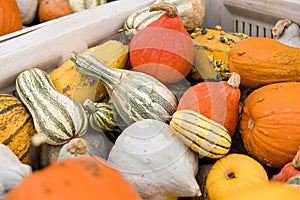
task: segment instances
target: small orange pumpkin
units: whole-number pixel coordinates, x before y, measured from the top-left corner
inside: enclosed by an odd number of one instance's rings
[[[141,200],[135,189],[120,172],[115,169],[102,159],[90,156],[80,156],[78,157],[69,159],[59,162],[54,162],[49,166],[41,170],[37,170],[32,174],[28,176],[18,185],[7,193],[4,200],[20,200],[27,199],[34,200],[73,199],[102,199],[117,200],[122,199]]]
[[[17,31],[22,29],[22,18],[20,10],[15,0],[4,0],[0,1],[0,36]]]
[[[254,186],[261,183],[268,182],[268,177],[266,172],[262,165],[258,162],[252,158],[246,155],[233,153],[221,158],[215,162],[208,174],[206,182],[206,187],[208,194],[210,200],[223,200],[224,197],[229,196],[240,190],[240,189],[247,188],[250,186]]]
[[[244,103],[239,124],[239,130],[246,149],[253,157],[262,163],[270,167],[277,168],[282,168],[287,163],[291,161],[296,154],[300,145],[300,114],[299,110],[300,106],[300,82],[284,82],[282,83],[274,83],[258,88],[248,95]]]
[[[191,71],[194,57],[194,49],[192,40],[185,28],[175,6],[168,3],[162,3],[160,4],[154,4],[150,6],[150,11],[163,10],[167,11],[162,16],[137,33],[132,39],[130,43],[130,60],[133,70],[143,72],[152,76],[164,83],[174,83],[186,77],[190,71]]]
[[[299,200],[300,198],[300,190],[293,186],[278,182],[271,182],[267,183],[263,183],[250,188],[245,188],[241,190],[235,192],[223,199],[221,200],[286,200]]]
[[[39,0],[38,17],[40,22],[43,22],[55,19],[73,13],[69,3],[65,0]]]

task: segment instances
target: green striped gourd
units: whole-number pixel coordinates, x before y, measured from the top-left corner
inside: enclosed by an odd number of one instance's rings
[[[214,121],[207,118],[203,115],[197,112],[190,110],[179,110],[174,113],[170,122],[170,126],[173,133],[182,141],[193,150],[201,156],[204,157],[214,158],[214,159],[222,157],[228,153],[230,149],[231,145],[231,138],[228,131],[225,127]]]
[[[35,129],[38,134],[46,135],[48,144],[57,145],[63,144],[67,142],[72,138],[81,136],[86,133],[88,124],[87,117],[83,108],[77,101],[61,93],[56,90],[47,73],[40,69],[36,68],[31,68],[20,73],[16,80],[16,89],[22,101],[29,111],[33,119]]]
[[[73,12],[77,12],[94,7],[107,3],[107,0],[67,0],[67,1],[70,5],[70,6],[73,11]]]
[[[92,128],[97,131],[110,131],[121,132],[121,130],[117,124],[115,120],[115,115],[111,104],[104,102],[94,102],[90,99],[86,99],[83,104],[84,109],[87,110],[89,123]]]
[[[157,0],[152,4],[159,4],[157,3],[167,2],[175,5],[182,20],[185,28],[188,31],[192,31],[202,23],[204,18],[205,12],[205,0]],[[124,28],[125,32],[130,39],[133,34],[144,28],[152,22],[158,19],[165,11],[155,11],[149,12],[149,6],[144,8],[137,10],[127,17],[124,24]]]
[[[175,95],[163,84],[151,76],[144,73],[122,69],[111,68],[100,61],[91,53],[83,55],[74,54],[71,59],[76,65],[77,70],[84,75],[99,79],[103,83],[107,90],[113,106],[116,111],[122,119],[127,125],[130,125],[137,121],[144,119],[155,119],[161,121],[166,121],[170,120],[171,116],[176,110],[178,101]]]
[[[34,135],[36,131],[35,131],[32,118],[30,114],[27,110],[24,104],[16,97],[12,95],[8,94],[0,94],[0,142],[10,148],[13,152],[19,159],[22,163],[29,164],[29,151],[30,143],[32,135]]]

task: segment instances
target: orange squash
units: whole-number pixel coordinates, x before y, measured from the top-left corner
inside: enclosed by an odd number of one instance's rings
[[[248,95],[244,103],[239,124],[240,133],[245,147],[250,154],[262,163],[268,166],[276,168],[282,168],[287,163],[291,161],[297,152],[300,145],[300,82],[285,82],[283,83],[276,83],[267,85],[257,89]]]
[[[268,178],[267,173],[261,164],[252,158],[246,155],[233,153],[221,158],[215,162],[208,174],[206,182],[206,187],[208,194],[210,200],[221,200],[225,197],[235,193],[244,188],[257,185],[261,183],[265,183],[268,182]]]
[[[273,39],[269,38],[252,37],[242,40],[238,42],[230,49],[229,54],[228,63],[229,71],[238,73],[241,77],[241,84],[247,87],[253,88],[257,88],[268,84],[280,82],[293,81],[300,81],[300,48],[292,47],[281,43]]]
[[[73,13],[73,12],[69,4],[66,0],[39,0],[38,17],[40,22],[43,22],[55,19]]]
[[[175,6],[168,3],[163,3],[159,4],[154,4],[150,6],[150,11],[163,10],[167,11],[162,16],[138,32],[132,39],[130,43],[130,60],[133,70],[146,73],[165,83],[174,83],[186,77],[190,71],[191,71],[194,57],[194,49],[192,40],[185,28]]]
[[[0,1],[0,36],[17,31],[22,29],[22,18],[20,10],[15,0],[4,0]]]
[[[240,83],[240,76],[234,72],[228,81],[214,82],[202,82],[197,84],[186,90],[180,100],[178,105],[177,110],[182,110],[184,109],[193,110],[202,114],[208,118],[213,120],[224,126],[229,132],[231,137],[233,137],[235,133],[237,125],[238,125],[239,109],[240,89],[238,88]]]
[[[90,156],[79,156],[79,157],[68,159],[60,162],[56,162],[41,170],[37,170],[32,174],[28,176],[18,185],[7,193],[5,200],[17,200],[26,199],[34,200],[73,199],[102,199],[117,200],[122,199],[141,200],[135,189],[122,174],[111,166],[104,160]]]
[[[223,199],[221,200],[299,200],[300,198],[300,190],[293,186],[282,183],[276,182],[270,182],[268,183],[263,183],[250,188],[246,188],[235,192]]]

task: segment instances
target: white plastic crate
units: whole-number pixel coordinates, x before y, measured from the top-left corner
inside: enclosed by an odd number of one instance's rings
[[[69,58],[71,51],[75,51],[80,52],[99,43],[106,38],[117,33],[119,29],[123,27],[124,21],[129,14],[138,9],[146,6],[154,2],[154,0],[122,0],[111,2],[103,5],[47,22],[10,34],[0,37],[0,93],[10,92],[14,89],[15,79],[19,73],[31,67],[37,67],[49,71],[61,64]],[[271,37],[271,29],[278,19],[287,18],[299,24],[300,24],[300,16],[298,13],[300,9],[300,0],[206,0],[206,9],[205,20],[201,26],[206,28],[221,25],[225,31],[238,32],[242,32],[252,36]]]

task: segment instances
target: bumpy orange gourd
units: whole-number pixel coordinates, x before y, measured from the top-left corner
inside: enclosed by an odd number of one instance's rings
[[[268,177],[266,172],[262,165],[254,159],[246,155],[233,153],[219,159],[215,163],[208,174],[206,182],[206,187],[208,194],[210,200],[223,200],[223,198],[236,192],[244,188],[247,188],[261,183],[268,182]]]
[[[300,82],[286,82],[282,83],[276,83],[267,85],[257,89],[248,95],[244,103],[239,124],[240,132],[245,147],[250,154],[262,163],[268,166],[276,168],[280,168],[293,159],[300,145],[300,114],[299,110],[300,106]]]
[[[0,36],[17,31],[22,29],[22,18],[21,13],[17,4],[15,0],[3,0],[1,1],[0,2]]]
[[[240,89],[238,88],[240,83],[240,76],[234,72],[228,81],[214,82],[202,82],[195,85],[186,90],[180,100],[178,105],[177,110],[182,110],[184,109],[193,110],[202,114],[208,118],[213,120],[224,126],[229,132],[231,137],[233,137],[235,133],[238,122],[239,113],[239,109]]]
[[[12,95],[8,94],[0,94],[0,143],[1,143],[9,147],[22,163],[27,164],[29,163],[29,151],[30,143],[32,135],[34,135],[36,131],[35,131],[32,118],[30,114],[27,110],[24,104],[16,97]]]
[[[235,192],[225,198],[221,199],[224,200],[284,200],[282,199],[291,200],[299,200],[300,198],[300,190],[293,186],[282,183],[276,182],[270,182],[268,183],[263,183],[250,188],[246,188]]]
[[[39,0],[38,16],[40,22],[43,22],[55,19],[73,13],[73,12],[69,4],[66,0]]]
[[[134,187],[130,183],[120,172],[115,169],[104,160],[90,156],[80,156],[78,157],[64,160],[60,162],[53,163],[49,166],[41,170],[36,171],[32,174],[28,176],[18,185],[7,193],[4,200],[17,200],[26,199],[34,200],[73,199],[101,199],[118,200],[122,199],[141,200]]]
[[[133,70],[143,72],[152,76],[162,82],[169,83],[177,82],[185,77],[191,71],[194,57],[194,50],[192,40],[184,27],[181,19],[177,11],[176,6],[166,3],[154,4],[150,6],[150,10],[163,10],[167,11],[158,19],[150,24],[135,35],[130,42],[130,60]]]
[[[229,54],[229,58],[228,63],[230,72],[235,72],[241,75],[241,84],[248,87],[253,88],[257,88],[268,84],[280,82],[293,81],[300,81],[300,48],[295,48],[281,43],[273,39],[269,38],[252,37],[242,40],[238,42],[230,49]]]

